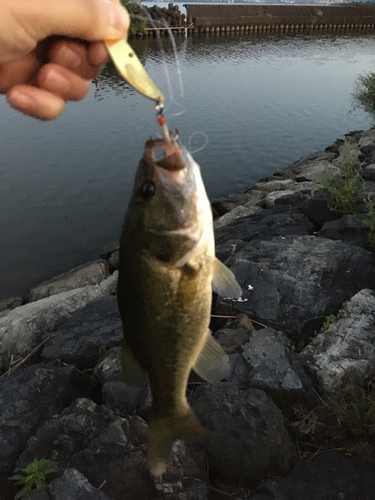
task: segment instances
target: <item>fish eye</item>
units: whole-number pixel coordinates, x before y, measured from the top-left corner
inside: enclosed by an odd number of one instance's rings
[[[150,200],[153,196],[155,192],[155,184],[152,182],[148,181],[148,182],[143,183],[139,191],[140,196],[145,200]]]

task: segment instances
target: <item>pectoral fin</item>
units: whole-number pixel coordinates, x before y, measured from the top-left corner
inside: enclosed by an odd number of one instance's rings
[[[122,363],[122,367],[125,380],[130,386],[137,387],[141,387],[146,383],[147,379],[147,375],[138,362],[136,358],[133,353],[125,342],[123,342],[121,359]]]
[[[216,258],[214,262],[214,269],[212,281],[213,292],[214,291],[223,297],[239,299],[242,295],[242,290],[236,279],[234,275],[221,261]]]
[[[213,337],[210,331],[208,331],[206,342],[193,368],[198,375],[205,380],[211,383],[215,383],[229,375],[230,368],[229,367],[228,357],[221,346]]]

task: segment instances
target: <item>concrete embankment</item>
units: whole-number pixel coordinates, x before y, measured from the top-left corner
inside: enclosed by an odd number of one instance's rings
[[[185,4],[187,12],[187,22],[185,28],[179,27],[172,27],[178,32],[186,29],[189,34],[231,32],[242,32],[247,31],[252,32],[275,31],[318,31],[325,30],[366,31],[375,29],[375,5],[352,6],[346,5],[255,5],[237,5]],[[149,28],[145,34],[151,35],[156,31]],[[157,28],[158,31],[164,32],[163,28]]]

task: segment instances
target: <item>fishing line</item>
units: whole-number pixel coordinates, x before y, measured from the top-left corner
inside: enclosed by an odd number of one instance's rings
[[[193,155],[205,149],[209,142],[209,139],[207,134],[203,132],[195,132],[191,134],[188,140],[188,148],[189,152]],[[192,147],[191,142],[193,137],[197,135],[204,136],[205,140],[204,144],[200,147],[196,149],[193,150]]]
[[[162,43],[159,31],[156,31],[156,38],[161,54],[161,60],[163,67],[166,80],[169,97],[165,109],[168,110],[174,102],[179,104],[174,95],[172,81],[171,82],[170,71],[167,62],[167,56]],[[179,93],[182,98],[185,97],[182,73],[178,53],[177,47],[173,33],[165,19],[160,19],[160,25],[167,30],[169,39],[173,50]],[[145,6],[135,1],[139,6],[144,14],[144,16],[132,16],[135,18],[139,18],[148,21],[155,29],[157,26],[155,20],[153,19]],[[175,112],[172,115],[179,116],[185,113],[186,109],[182,108],[181,111]]]

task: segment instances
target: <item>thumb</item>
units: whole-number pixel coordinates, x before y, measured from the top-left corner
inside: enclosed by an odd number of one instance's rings
[[[30,37],[36,43],[50,35],[58,35],[84,39],[89,41],[98,40],[114,39],[126,37],[129,24],[129,16],[126,9],[117,1],[99,0],[12,0],[14,18]]]

